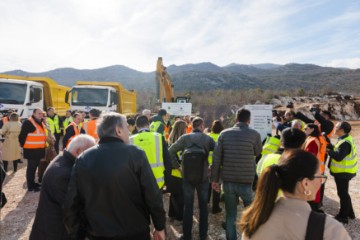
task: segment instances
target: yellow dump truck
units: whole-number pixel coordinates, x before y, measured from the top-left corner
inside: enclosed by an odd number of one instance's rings
[[[15,109],[19,115],[21,119],[25,119],[31,116],[34,108],[40,108],[46,110],[49,106],[55,107],[56,111],[59,116],[65,116],[66,109],[69,109],[69,105],[64,101],[66,93],[70,88],[65,86],[58,85],[53,79],[46,77],[30,77],[16,76],[4,74],[0,74],[0,113],[6,116],[9,109]]]
[[[136,113],[136,94],[134,91],[130,91],[126,89],[118,82],[81,81],[77,81],[75,86],[73,86],[66,96],[66,100],[70,105],[70,111],[80,111],[89,112],[93,107],[104,112],[118,112],[124,114],[132,113]]]

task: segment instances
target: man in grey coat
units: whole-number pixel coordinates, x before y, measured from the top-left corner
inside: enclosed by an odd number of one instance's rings
[[[238,198],[241,197],[245,207],[251,204],[253,198],[252,185],[254,179],[256,167],[255,157],[261,154],[262,150],[262,144],[260,134],[256,131],[248,127],[250,120],[251,111],[244,109],[240,109],[237,113],[237,122],[234,127],[222,131],[219,138],[213,154],[213,162],[211,174],[212,188],[217,191],[220,191],[218,181],[219,183],[220,174],[224,183],[223,186],[225,200],[226,216],[226,234],[227,240],[237,239],[235,224],[237,216],[237,206]]]

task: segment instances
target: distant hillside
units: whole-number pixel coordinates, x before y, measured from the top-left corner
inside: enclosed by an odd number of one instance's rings
[[[298,64],[294,63],[283,65],[271,64],[271,63],[247,65],[233,63],[223,67],[220,67],[211,63],[207,62],[198,64],[172,65],[168,66],[167,69],[174,82],[175,92],[192,91],[206,91],[216,89],[250,89],[254,88],[269,89],[284,89],[289,90],[299,88],[306,90],[328,89],[330,91],[345,91],[352,92],[359,91],[360,69],[354,70],[338,68],[323,67],[311,64]],[[117,81],[123,84],[127,89],[134,89],[138,91],[147,89],[151,90],[155,89],[155,72],[140,72],[121,65],[115,65],[103,68],[88,70],[82,70],[71,68],[62,68],[40,73],[32,73],[19,70],[4,72],[7,74],[27,76],[47,76],[52,78],[61,84],[69,86],[74,85],[77,80],[100,81]]]

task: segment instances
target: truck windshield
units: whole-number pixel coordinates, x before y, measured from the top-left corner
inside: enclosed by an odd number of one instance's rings
[[[15,104],[24,104],[25,100],[27,85],[25,84],[8,83],[0,82],[0,103]]]
[[[108,97],[108,90],[106,89],[99,89],[79,88],[74,88],[72,91],[72,105],[75,106],[105,106],[107,105]]]

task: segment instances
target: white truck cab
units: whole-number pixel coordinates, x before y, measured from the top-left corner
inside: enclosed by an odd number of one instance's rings
[[[80,111],[89,112],[93,107],[103,112],[113,112],[117,111],[118,107],[118,95],[115,88],[106,86],[82,85],[76,85],[70,90],[71,94],[71,98],[69,102],[71,111]],[[67,102],[69,99],[66,99]],[[66,95],[69,96],[69,94]]]
[[[0,78],[0,115],[7,115],[8,109],[14,109],[19,115],[21,119],[25,119],[31,116],[33,112],[34,108],[44,108],[44,88],[43,84],[34,81],[18,80],[19,79],[14,80],[2,78]]]

